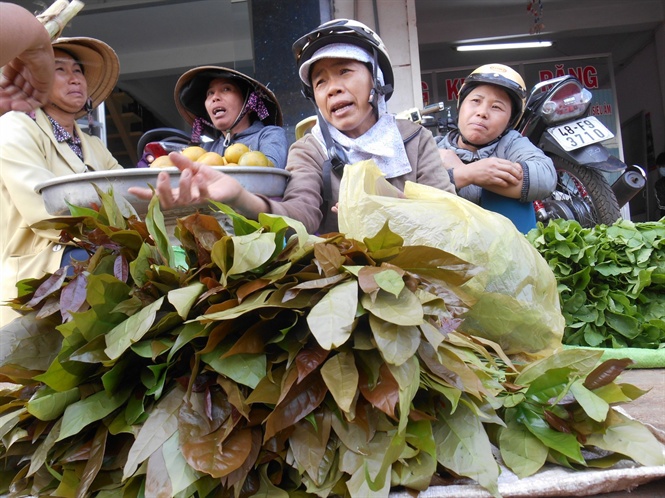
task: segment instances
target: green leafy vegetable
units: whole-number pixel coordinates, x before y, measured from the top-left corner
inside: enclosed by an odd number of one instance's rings
[[[631,347],[656,349],[665,347],[665,220],[636,223],[621,219],[611,226],[599,225],[592,228],[583,228],[575,221],[555,220],[529,232],[527,238],[548,262],[557,279],[563,313],[566,323],[563,342],[572,345],[611,348]]]
[[[612,406],[643,394],[636,387],[614,382],[628,362],[613,360],[599,364],[599,353],[580,350],[560,351],[536,361],[526,356],[508,357],[497,343],[458,331],[470,301],[457,291],[477,273],[473,266],[441,250],[428,247],[408,247],[385,226],[376,236],[361,242],[337,234],[325,239],[307,235],[300,223],[263,214],[258,222],[247,220],[225,206],[217,206],[232,218],[237,235],[227,235],[213,216],[195,214],[179,220],[177,230],[188,264],[176,266],[158,205],[152,204],[145,223],[107,197],[98,211],[77,209],[78,216],[43,222],[90,252],[89,262],[76,266],[71,278],[61,273],[20,283],[20,296],[9,304],[25,315],[1,329],[0,380],[0,456],[15,473],[0,492],[7,495],[229,497],[262,496],[370,496],[399,485],[416,491],[427,489],[434,475],[467,475],[498,497],[498,466],[491,447],[497,445],[506,464],[520,476],[532,475],[548,460],[569,466],[607,464],[584,459],[582,450],[591,445],[647,465],[664,465],[660,444],[643,425],[623,418]],[[615,299],[609,306],[616,322],[627,313],[625,302]],[[575,252],[564,243],[558,253]],[[647,282],[642,274],[632,285]],[[638,250],[634,261],[646,260]]]

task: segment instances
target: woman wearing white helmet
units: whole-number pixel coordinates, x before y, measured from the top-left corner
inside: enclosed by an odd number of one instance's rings
[[[385,101],[392,95],[393,75],[389,57],[380,38],[364,24],[352,20],[338,19],[323,24],[294,43],[293,48],[305,96],[315,103],[318,120],[312,131],[290,147],[286,169],[292,173],[283,198],[280,202],[250,193],[230,177],[193,164],[185,158],[172,154],[172,161],[183,171],[179,189],[171,190],[167,174],[161,173],[156,189],[163,207],[168,207],[202,201],[207,198],[227,203],[250,218],[264,211],[300,220],[310,232],[324,233],[338,230],[335,206],[338,198],[340,180],[344,164],[373,159],[393,185],[402,189],[407,180],[455,192],[443,167],[433,137],[429,131],[409,121],[399,120],[387,113]],[[132,189],[133,194],[148,198],[153,194],[146,189]]]
[[[510,67],[500,64],[487,64],[476,69],[466,78],[459,92],[457,127],[444,136],[436,139],[444,165],[460,196],[490,209],[489,202],[483,202],[483,197],[494,198],[488,192],[525,203],[548,197],[556,187],[556,173],[552,161],[539,149],[514,129],[523,114],[526,96],[526,88],[520,75]]]

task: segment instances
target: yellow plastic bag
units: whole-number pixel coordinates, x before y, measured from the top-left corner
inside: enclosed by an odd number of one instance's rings
[[[556,280],[546,261],[508,219],[459,197],[432,187],[407,182],[403,195],[386,180],[374,162],[370,160],[346,166],[340,188],[339,205],[339,228],[347,237],[359,240],[374,236],[388,220],[390,229],[401,236],[407,245],[425,245],[440,248],[482,268],[480,272],[462,287],[478,301],[465,315],[460,330],[498,342],[508,354],[523,353],[540,356],[560,347],[565,321],[561,313]]]

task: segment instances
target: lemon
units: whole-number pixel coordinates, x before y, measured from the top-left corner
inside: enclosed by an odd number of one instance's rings
[[[258,151],[250,151],[245,153],[239,158],[238,163],[239,166],[254,166],[265,167],[272,166],[271,162],[262,152]]]
[[[168,155],[164,155],[156,158],[154,160],[150,165],[151,168],[161,168],[170,167],[174,166],[171,161]]]
[[[205,149],[199,146],[191,146],[184,149],[181,153],[188,158],[193,161],[197,161],[202,155],[206,153]]]
[[[197,163],[212,166],[224,166],[226,163],[225,158],[219,154],[215,152],[206,152],[199,157],[196,161]]]
[[[249,151],[249,147],[244,144],[240,143],[233,143],[225,150],[224,154],[227,164],[238,163],[241,156]]]

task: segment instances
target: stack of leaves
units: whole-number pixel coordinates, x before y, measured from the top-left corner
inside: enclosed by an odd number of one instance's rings
[[[662,448],[646,427],[610,407],[643,394],[633,386],[614,382],[629,361],[613,360],[599,364],[597,352],[571,349],[528,364],[506,356],[496,344],[455,331],[468,304],[456,289],[475,274],[474,267],[443,251],[427,247],[407,247],[387,228],[362,243],[334,233],[326,238],[311,237],[293,220],[264,215],[252,223],[218,204],[234,221],[235,236],[225,234],[214,217],[197,214],[179,220],[176,233],[187,255],[187,268],[177,266],[157,205],[152,203],[145,223],[119,209],[111,197],[103,194],[99,212],[72,207],[73,216],[44,223],[90,251],[90,261],[76,265],[73,277],[60,271],[38,280],[23,281],[14,305],[26,314],[2,329],[0,351],[2,492],[14,496],[234,496],[387,496],[393,486],[419,490],[463,476],[475,480],[498,497],[499,466],[492,447],[498,447],[504,463],[521,477],[534,474],[548,461],[575,468],[604,467],[627,457],[646,465],[663,465]]]
[[[591,228],[582,228],[576,221],[554,220],[546,226],[541,225],[527,234],[527,238],[548,262],[557,279],[563,313],[566,323],[563,342],[570,345],[610,348],[632,347],[657,349],[665,347],[665,221],[635,223],[621,219],[611,226],[601,225]]]

